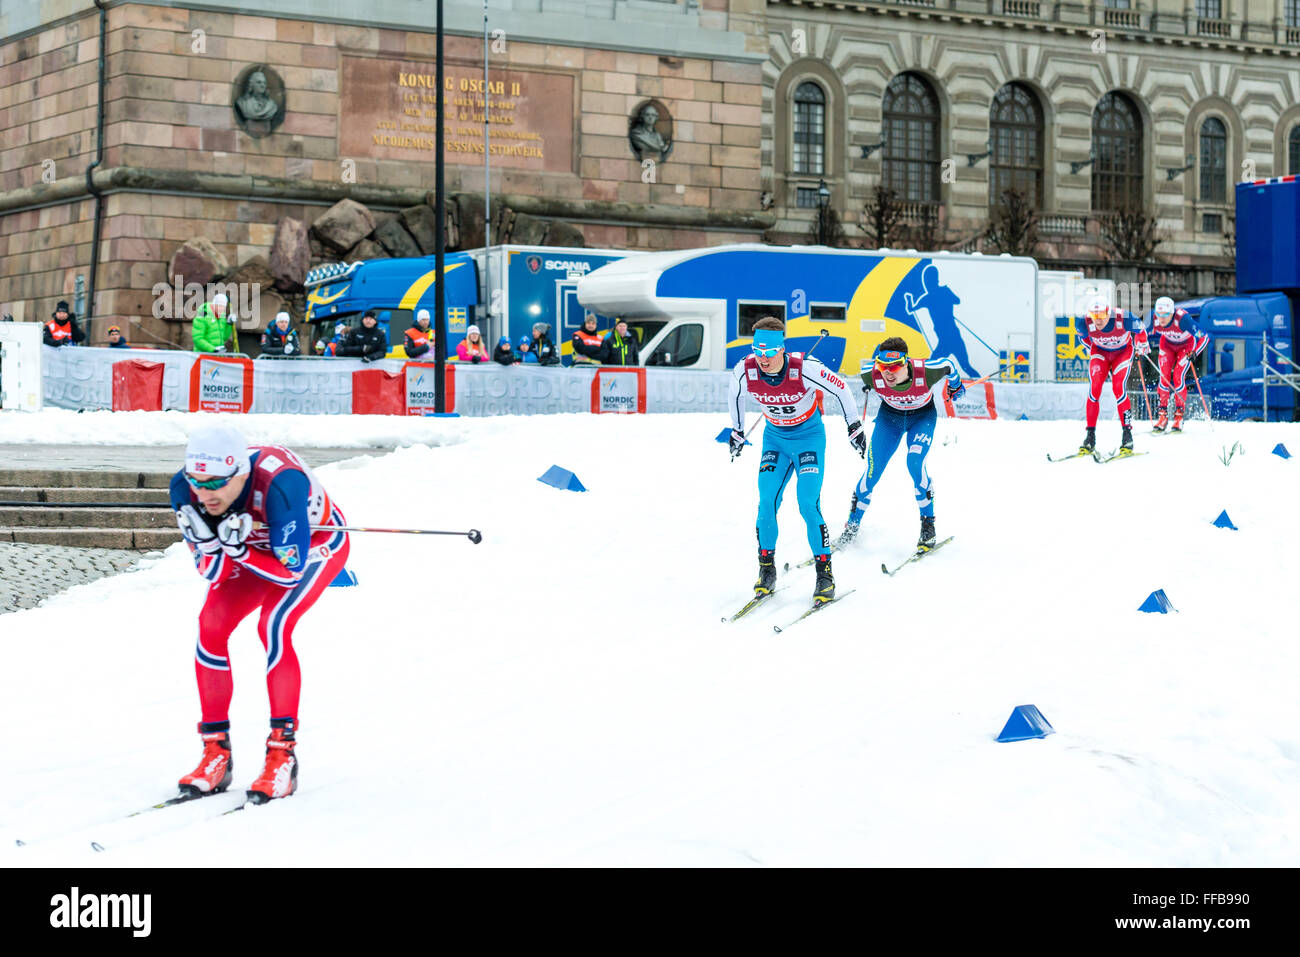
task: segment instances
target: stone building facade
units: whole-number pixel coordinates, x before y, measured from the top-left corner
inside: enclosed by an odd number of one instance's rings
[[[1165,238],[1157,253],[1171,264],[1223,263],[1232,227],[1233,181],[1300,172],[1300,5],[1293,0],[1103,0],[1071,3],[1046,0],[913,0],[838,2],[771,0],[766,10],[771,52],[764,69],[763,179],[779,217],[774,237],[801,242],[815,216],[815,192],[824,179],[851,243],[863,242],[859,213],[881,182],[900,193],[913,220],[930,211],[940,218],[942,240],[955,248],[976,249],[1002,185],[1020,185],[1036,195],[1045,255],[1077,261],[1107,255],[1098,237],[1098,217],[1125,196],[1154,215]]]
[[[307,0],[212,0],[201,7],[107,0],[105,22],[102,162],[88,174],[97,154],[100,13],[89,0],[54,2],[0,8],[0,313],[44,321],[57,298],[73,301],[94,282],[91,341],[101,342],[111,321],[132,323],[127,339],[140,344],[188,345],[188,322],[154,318],[155,284],[170,282],[169,265],[182,243],[202,237],[230,269],[271,252],[278,225],[287,219],[308,223],[344,197],[361,201],[379,218],[433,199],[435,42],[433,5],[419,0],[377,0],[347,23],[313,17]],[[491,182],[498,241],[557,237],[591,246],[650,249],[758,239],[775,219],[759,210],[762,65],[766,47],[759,0],[492,0],[490,51]],[[446,193],[481,197],[484,186],[482,3],[447,0],[446,23]],[[636,154],[629,132],[652,115],[667,151],[652,158]],[[88,178],[102,202],[99,263],[90,278],[96,202]],[[482,244],[482,220],[466,229],[465,245]],[[511,232],[519,213],[539,228]],[[317,246],[312,260],[333,258]]]

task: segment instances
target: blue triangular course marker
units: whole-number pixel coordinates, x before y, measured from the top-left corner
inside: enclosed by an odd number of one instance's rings
[[[1232,522],[1225,509],[1223,510],[1218,517],[1214,520],[1213,525],[1222,528],[1228,528],[1234,530],[1239,530]]]
[[[1283,443],[1278,443],[1272,451],[1272,453],[1286,459],[1290,458],[1291,455]]]
[[[1054,729],[1036,706],[1030,704],[1016,707],[996,740],[1000,742],[1011,742],[1044,737],[1054,733]]]
[[[1023,412],[1017,421],[1028,421],[1029,417]]]
[[[716,441],[724,444],[729,442],[730,434],[732,430],[728,427],[723,429],[716,438]],[[744,443],[746,445],[752,445],[747,439]]]
[[[544,475],[538,478],[539,482],[561,489],[583,492],[587,491],[582,484],[572,472],[554,465]]]
[[[1151,613],[1159,613],[1164,614],[1171,610],[1178,611],[1172,605],[1170,601],[1162,589],[1158,589],[1150,594],[1138,610],[1142,612]]]
[[[354,573],[344,567],[335,577],[328,587],[342,587],[355,586],[357,583],[357,579]]]

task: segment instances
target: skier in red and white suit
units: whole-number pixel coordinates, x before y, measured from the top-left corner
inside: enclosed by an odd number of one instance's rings
[[[296,788],[297,760],[294,754],[301,672],[292,640],[295,625],[344,567],[350,547],[345,530],[311,531],[311,526],[344,527],[347,522],[312,472],[292,451],[280,446],[248,446],[242,434],[230,426],[211,426],[196,431],[188,442],[185,467],[172,478],[170,496],[182,534],[192,550],[199,573],[211,583],[200,616],[195,668],[202,710],[199,728],[206,749],[197,770],[179,780],[182,796],[199,796],[225,790],[232,780],[228,711],[234,687],[226,645],[236,625],[259,608],[258,633],[267,654],[267,687],[270,704],[271,726],[264,769],[248,790],[248,800],[258,803],[292,794]]]
[[[1154,304],[1152,333],[1159,335],[1159,373],[1158,396],[1159,407],[1158,420],[1152,431],[1163,432],[1168,425],[1168,403],[1171,391],[1175,401],[1175,412],[1171,432],[1181,432],[1184,414],[1188,370],[1195,359],[1208,344],[1209,336],[1202,332],[1193,318],[1184,309],[1176,308],[1171,297],[1160,297]]]
[[[1111,308],[1104,298],[1096,297],[1089,303],[1085,315],[1076,319],[1076,330],[1088,344],[1091,354],[1089,369],[1090,391],[1086,406],[1087,427],[1085,439],[1079,448],[1080,454],[1095,452],[1095,429],[1099,415],[1100,397],[1106,379],[1110,381],[1122,427],[1121,454],[1131,454],[1133,450],[1131,409],[1127,389],[1127,380],[1135,349],[1139,355],[1147,355],[1150,350],[1145,329],[1141,319],[1117,308]]]

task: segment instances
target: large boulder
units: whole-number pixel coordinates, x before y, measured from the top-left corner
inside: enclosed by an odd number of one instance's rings
[[[374,229],[373,238],[388,251],[392,257],[417,257],[422,254],[419,246],[397,217],[389,217],[379,222]]]
[[[340,252],[351,248],[375,229],[375,219],[368,209],[362,204],[350,199],[342,199],[314,221],[311,230],[325,245],[335,251]]]
[[[459,237],[456,248],[469,249],[485,246],[485,210],[483,196],[476,194],[461,193],[451,197],[447,205],[450,213],[450,206],[455,206]],[[428,201],[431,207],[434,194],[430,193]]]
[[[296,292],[303,288],[311,257],[307,226],[304,221],[284,216],[278,221],[272,245],[269,264],[276,288],[286,292]]]
[[[402,224],[414,239],[423,255],[430,255],[436,251],[436,216],[434,210],[427,205],[421,204],[404,209],[398,214]],[[448,237],[444,234],[444,243]]]
[[[583,232],[577,226],[567,223],[552,221],[549,225],[542,245],[555,246],[567,246],[580,247],[585,246],[585,238]]]
[[[379,243],[367,238],[359,242],[342,256],[343,261],[349,263],[377,259],[390,258],[388,253]]]
[[[511,225],[509,242],[522,245],[541,245],[549,227],[547,222],[525,213],[514,211],[513,221]]]
[[[169,262],[168,275],[173,284],[178,283],[185,285],[192,283],[205,285],[223,276],[229,271],[229,262],[213,243],[205,238],[199,237],[190,240],[177,249]]]

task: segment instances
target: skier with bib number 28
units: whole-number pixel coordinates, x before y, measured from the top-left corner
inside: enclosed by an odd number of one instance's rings
[[[907,466],[913,481],[921,522],[917,551],[926,551],[934,547],[936,541],[932,483],[926,465],[933,439],[937,417],[932,391],[937,382],[947,379],[947,396],[953,400],[966,392],[959,375],[949,360],[939,360],[934,364],[907,356],[907,342],[902,337],[890,337],[878,346],[871,369],[861,375],[866,389],[876,391],[881,400],[866,456],[866,467],[852,496],[850,512],[844,530],[835,543],[837,549],[854,542],[873,490],[900,442],[905,438],[907,446]]]
[[[819,506],[826,446],[825,428],[816,406],[819,391],[826,396],[825,405],[829,411],[834,403],[844,418],[852,446],[861,456],[866,442],[855,398],[845,380],[814,358],[785,351],[784,321],[766,316],[755,324],[751,355],[736,364],[729,406],[732,422],[729,444],[733,459],[744,447],[743,396],[747,390],[767,418],[758,481],[759,501],[756,527],[759,549],[759,578],[754,587],[756,596],[770,594],[775,588],[776,572],[774,552],[778,533],[777,514],[787,482],[797,472],[797,498],[816,565],[815,605],[832,601],[835,589],[831,566],[829,534]]]

